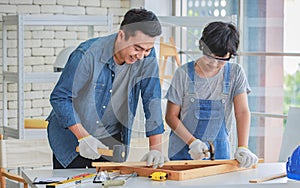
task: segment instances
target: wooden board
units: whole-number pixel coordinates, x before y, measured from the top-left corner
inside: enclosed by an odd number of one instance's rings
[[[242,170],[244,170],[247,168],[239,168],[237,160],[213,160],[215,161],[207,160],[183,160],[179,161],[174,161],[166,162],[162,168],[155,169],[146,166],[146,162],[127,162],[123,163],[103,162],[96,162],[91,164],[95,167],[100,168],[100,170],[119,170],[123,174],[127,174],[135,172],[140,176],[147,177],[154,172],[166,172],[168,175],[168,180],[175,180],[179,181],[208,176],[213,175],[220,174]]]
[[[283,173],[277,174],[261,178],[257,179],[249,180],[249,183],[258,183],[267,181],[276,179],[286,177],[287,175],[285,172]]]

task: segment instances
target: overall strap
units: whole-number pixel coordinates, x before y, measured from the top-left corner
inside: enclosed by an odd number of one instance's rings
[[[229,94],[230,86],[230,63],[226,63],[224,67],[224,73],[223,88],[223,93],[224,95],[228,95]]]
[[[194,71],[195,73],[194,64],[195,62],[193,61],[191,62],[189,62],[187,66],[187,70],[189,79],[188,84],[188,89],[190,94],[195,94],[194,81]]]

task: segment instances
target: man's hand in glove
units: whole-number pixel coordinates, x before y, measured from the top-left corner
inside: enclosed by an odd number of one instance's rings
[[[164,162],[168,162],[170,160],[159,151],[157,150],[152,150],[150,151],[144,155],[144,157],[140,160],[142,161],[146,161],[146,165],[149,166],[151,166],[153,163],[153,168],[157,168],[158,166],[161,167],[164,165]]]
[[[208,148],[206,144],[200,140],[198,139],[194,140],[189,146],[189,150],[188,153],[189,153],[192,159],[196,160],[200,160],[208,156],[205,155],[206,151],[207,153]]]
[[[97,159],[101,157],[101,156],[98,152],[98,148],[107,149],[108,149],[108,147],[104,145],[104,144],[94,137],[90,135],[87,136],[82,138],[78,140],[79,144],[79,152],[81,156],[90,159]]]
[[[244,147],[238,147],[237,151],[235,152],[234,157],[240,164],[239,163],[239,167],[243,167],[247,168],[251,167],[256,164],[258,163],[258,159],[256,155],[249,150],[248,148]]]

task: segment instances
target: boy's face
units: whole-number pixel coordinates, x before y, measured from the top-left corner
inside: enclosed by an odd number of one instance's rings
[[[216,69],[214,68],[218,69],[225,65],[227,61],[229,61],[231,57],[231,54],[228,52],[224,57],[220,57],[213,54],[208,54],[204,53],[204,57],[206,61],[207,66],[211,68],[212,69]]]
[[[153,47],[154,47],[155,37],[151,37],[147,35],[146,35],[140,31],[136,31],[135,35],[134,36],[130,36],[127,40],[125,38],[125,34],[123,30],[120,30],[115,44],[115,61],[119,64],[127,63],[128,64],[132,64],[138,60],[143,58],[149,55]]]

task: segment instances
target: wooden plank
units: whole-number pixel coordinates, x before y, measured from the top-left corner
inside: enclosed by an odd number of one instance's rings
[[[281,174],[277,174],[265,177],[258,179],[249,180],[250,183],[256,183],[263,182],[276,179],[284,177],[286,177],[286,173],[279,173]]]
[[[179,181],[184,180],[203,177],[220,174],[231,172],[238,170],[240,170],[238,166],[230,164],[219,164],[221,165],[206,166],[208,167],[198,168],[182,171],[180,173],[180,179],[178,179]]]
[[[164,167],[172,166],[176,166],[197,165],[208,165],[227,164],[237,164],[239,163],[235,160],[195,160],[179,160],[177,161],[171,161],[164,163]],[[126,162],[122,163],[106,162],[94,162],[93,161],[92,166],[97,167],[112,167],[129,166],[146,166],[146,162]]]
[[[148,177],[154,172],[166,172],[168,175],[167,179],[170,180],[179,180],[180,178],[180,172],[178,171],[167,170],[161,169],[157,169],[141,167],[126,167],[122,166],[124,167],[120,167],[120,172],[123,174],[129,174],[135,172],[139,175],[137,176]]]

